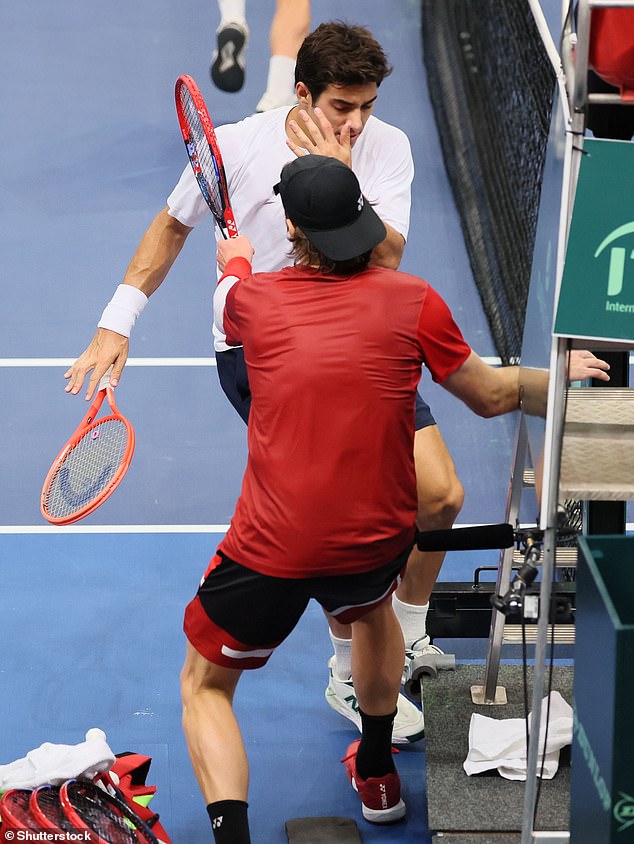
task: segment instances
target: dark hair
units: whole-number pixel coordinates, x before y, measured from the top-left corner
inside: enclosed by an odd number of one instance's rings
[[[291,256],[295,259],[295,263],[304,266],[309,266],[323,273],[345,276],[352,275],[366,269],[369,263],[372,252],[371,250],[359,256],[342,261],[335,261],[327,257],[316,248],[300,228],[295,226],[294,235],[289,237],[292,247]]]
[[[307,36],[299,50],[296,61],[295,82],[304,82],[314,101],[330,84],[345,86],[373,83],[379,86],[385,77],[390,74],[392,69],[382,48],[372,34],[364,27],[336,21],[323,23]]]

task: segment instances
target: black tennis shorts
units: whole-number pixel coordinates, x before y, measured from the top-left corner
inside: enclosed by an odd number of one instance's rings
[[[220,553],[214,556],[195,597],[185,609],[184,630],[190,643],[203,657],[217,665],[238,669],[254,669],[265,665],[274,650],[292,632],[312,598],[339,621],[346,624],[357,620],[388,599],[403,577],[410,550],[409,546],[398,557],[386,566],[361,574],[315,577],[298,579],[278,578],[261,574],[243,566]]]
[[[229,400],[245,423],[247,424],[251,402],[251,395],[248,380],[247,370],[242,346],[216,353],[217,370],[221,386]],[[417,391],[416,396],[416,430],[420,430],[429,426],[437,424],[428,405]]]

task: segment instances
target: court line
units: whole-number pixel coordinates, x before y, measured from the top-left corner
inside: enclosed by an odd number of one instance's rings
[[[77,525],[60,526],[44,525],[0,525],[0,534],[6,535],[13,534],[51,534],[58,533],[93,534],[98,533],[109,534],[156,533],[225,533],[229,525],[184,525],[97,525],[93,526]],[[216,367],[215,357],[208,357],[136,358],[127,359],[126,366],[149,367],[167,366],[188,367]],[[0,367],[61,367],[70,366],[75,360],[71,358],[0,358]],[[501,365],[500,357],[482,357],[484,362],[494,366]],[[634,523],[626,525],[627,532],[634,532]],[[634,354],[629,360],[634,363]],[[471,525],[460,525],[465,528]]]
[[[31,534],[135,534],[145,534],[154,533],[165,534],[169,533],[190,534],[196,533],[205,534],[223,534],[227,532],[229,525],[218,524],[202,525],[171,525],[167,524],[153,525],[76,525],[57,526],[45,524],[47,525],[0,525],[0,534],[10,535]]]
[[[230,525],[217,524],[203,525],[168,524],[150,525],[76,525],[56,526],[48,525],[0,525],[0,535],[69,534],[147,534],[151,533],[166,534],[225,534]],[[634,534],[634,523],[626,523],[626,534]],[[479,525],[465,524],[456,524],[456,528],[474,527]],[[523,524],[519,527],[523,529],[534,527],[534,525]]]
[[[199,367],[216,367],[215,357],[140,357],[136,358],[132,357],[126,361],[126,366],[136,366],[140,367],[147,366],[153,367],[166,366]],[[68,367],[74,363],[75,358],[0,358],[0,367]]]
[[[126,361],[126,366],[139,367],[158,367],[162,366],[171,367],[216,367],[216,357],[131,357]],[[0,368],[53,367],[70,367],[74,362],[75,358],[0,358]],[[494,356],[481,356],[482,361],[491,366],[501,366],[501,358]],[[629,364],[634,366],[634,353],[629,356]]]
[[[216,357],[129,357],[125,366],[142,367],[157,367],[161,366],[188,367],[216,367]],[[75,358],[0,358],[0,367],[10,368],[15,367],[70,367],[74,362]],[[482,356],[482,360],[486,363],[493,366],[501,366],[501,358],[494,356]]]

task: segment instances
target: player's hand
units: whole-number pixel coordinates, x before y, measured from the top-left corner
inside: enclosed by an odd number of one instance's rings
[[[293,119],[289,123],[296,140],[287,139],[287,145],[298,157],[308,154],[317,154],[338,159],[351,168],[352,159],[350,138],[351,128],[351,123],[345,122],[337,136],[333,127],[320,108],[316,107],[314,113],[316,120],[304,109],[300,109],[298,113],[301,124]]]
[[[85,398],[88,402],[92,398],[99,383],[112,365],[112,370],[109,377],[110,385],[116,387],[127,359],[129,350],[129,338],[108,329],[100,328],[87,348],[63,376],[69,381],[65,388],[66,392],[75,395],[80,391],[88,374],[92,372],[88,380]]]
[[[242,257],[251,262],[254,252],[254,250],[248,238],[242,234],[238,236],[217,242],[217,262],[221,272],[224,272],[226,265],[231,258],[238,257]]]
[[[610,368],[608,363],[596,357],[592,352],[585,350],[571,350],[569,358],[568,379],[571,381],[579,381],[591,378],[609,382],[610,376],[606,373]]]

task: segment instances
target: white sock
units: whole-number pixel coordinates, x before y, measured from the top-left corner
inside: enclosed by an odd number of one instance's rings
[[[246,0],[218,0],[218,5],[221,17],[221,19],[218,30],[231,23],[237,23],[246,27]]]
[[[410,648],[417,640],[426,638],[426,620],[429,607],[429,603],[422,605],[413,605],[400,601],[394,592],[393,597],[393,609],[402,629],[406,648]]]
[[[271,55],[269,63],[266,92],[277,100],[284,101],[292,95],[295,87],[295,59],[284,55]]]
[[[352,639],[342,639],[333,635],[332,631],[329,631],[330,637],[333,647],[335,655],[335,676],[341,680],[349,680],[352,674],[351,667]]]

